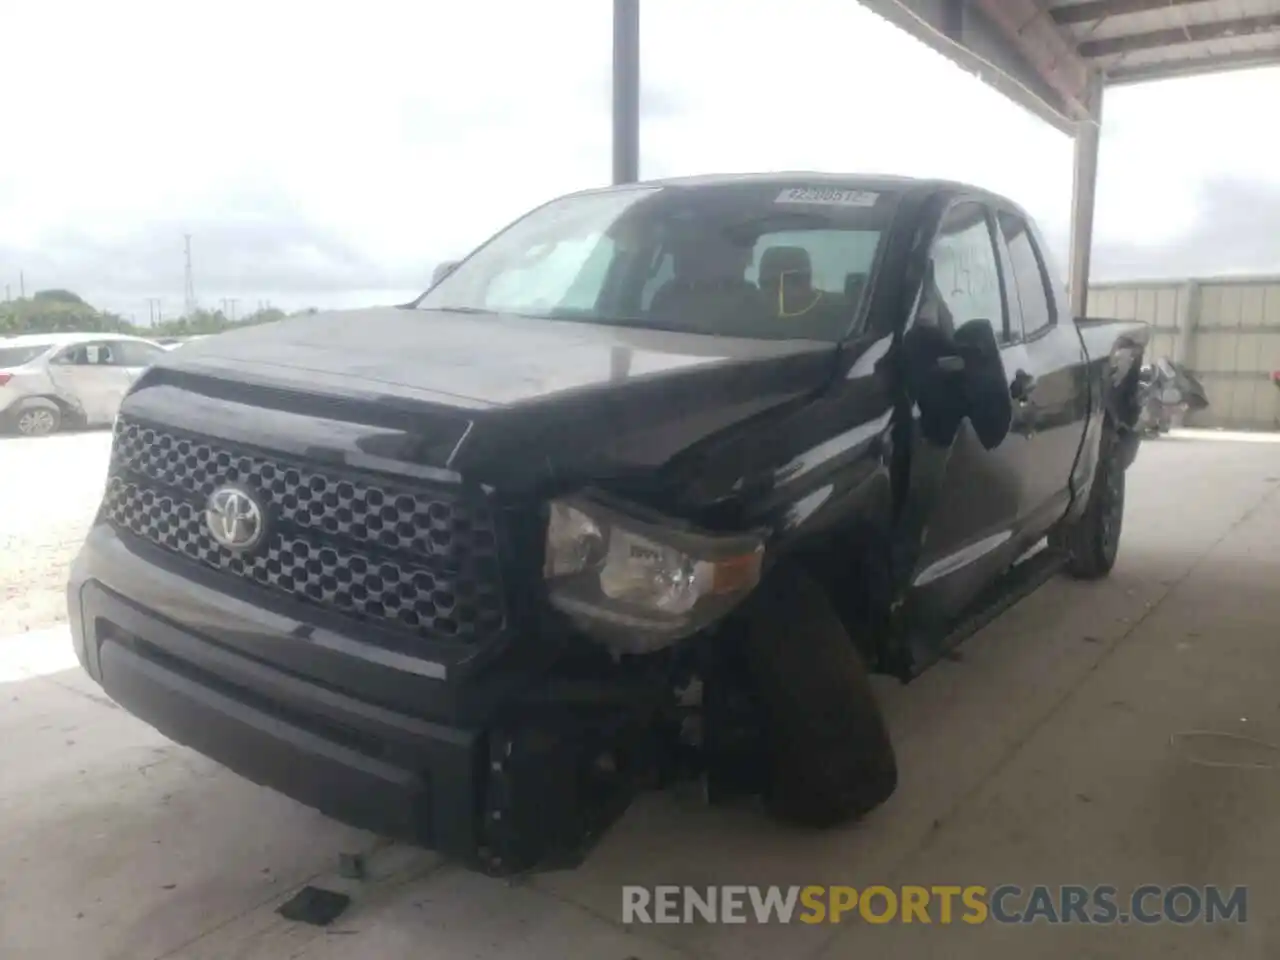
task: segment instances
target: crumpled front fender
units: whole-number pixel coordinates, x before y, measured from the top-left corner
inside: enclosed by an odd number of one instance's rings
[[[1115,425],[1130,431],[1136,428],[1141,414],[1141,399],[1139,385],[1139,376],[1146,348],[1150,340],[1150,327],[1144,322],[1098,318],[1076,320],[1090,360],[1105,358],[1102,366],[1101,399],[1103,408]]]

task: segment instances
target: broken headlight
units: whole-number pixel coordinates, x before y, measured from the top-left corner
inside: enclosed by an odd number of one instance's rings
[[[584,497],[551,502],[546,540],[544,570],[551,604],[568,615],[575,624],[617,653],[644,653],[663,648],[721,618],[759,583],[764,546],[758,535],[723,535],[700,532],[664,518],[642,517]]]

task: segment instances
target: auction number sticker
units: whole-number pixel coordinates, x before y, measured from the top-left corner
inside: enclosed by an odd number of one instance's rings
[[[776,203],[786,203],[854,207],[873,207],[878,199],[880,194],[870,191],[833,187],[794,187],[783,190],[776,199]]]

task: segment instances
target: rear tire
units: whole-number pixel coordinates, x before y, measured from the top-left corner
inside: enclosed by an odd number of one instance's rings
[[[1122,528],[1125,497],[1125,468],[1121,461],[1122,444],[1118,443],[1114,428],[1107,423],[1100,440],[1098,460],[1086,510],[1075,523],[1051,539],[1050,543],[1063,549],[1068,553],[1067,572],[1076,579],[1091,580],[1107,576],[1113,568],[1117,557]]]
[[[51,401],[27,401],[20,407],[14,419],[15,429],[19,435],[31,437],[44,436],[58,432],[62,423],[61,409]]]
[[[765,793],[766,808],[777,819],[810,827],[830,827],[865,814],[886,801],[897,787],[897,763],[885,723],[871,690],[867,670],[822,588],[797,568],[788,566],[774,570],[744,609],[746,663],[766,711],[768,764]]]

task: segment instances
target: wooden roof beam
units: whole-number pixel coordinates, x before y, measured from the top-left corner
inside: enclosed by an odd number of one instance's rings
[[[974,7],[980,10],[1020,52],[1044,83],[1054,91],[1076,120],[1092,119],[1089,110],[1089,87],[1091,67],[1077,50],[1074,42],[1052,19],[1039,0],[973,0]]]

